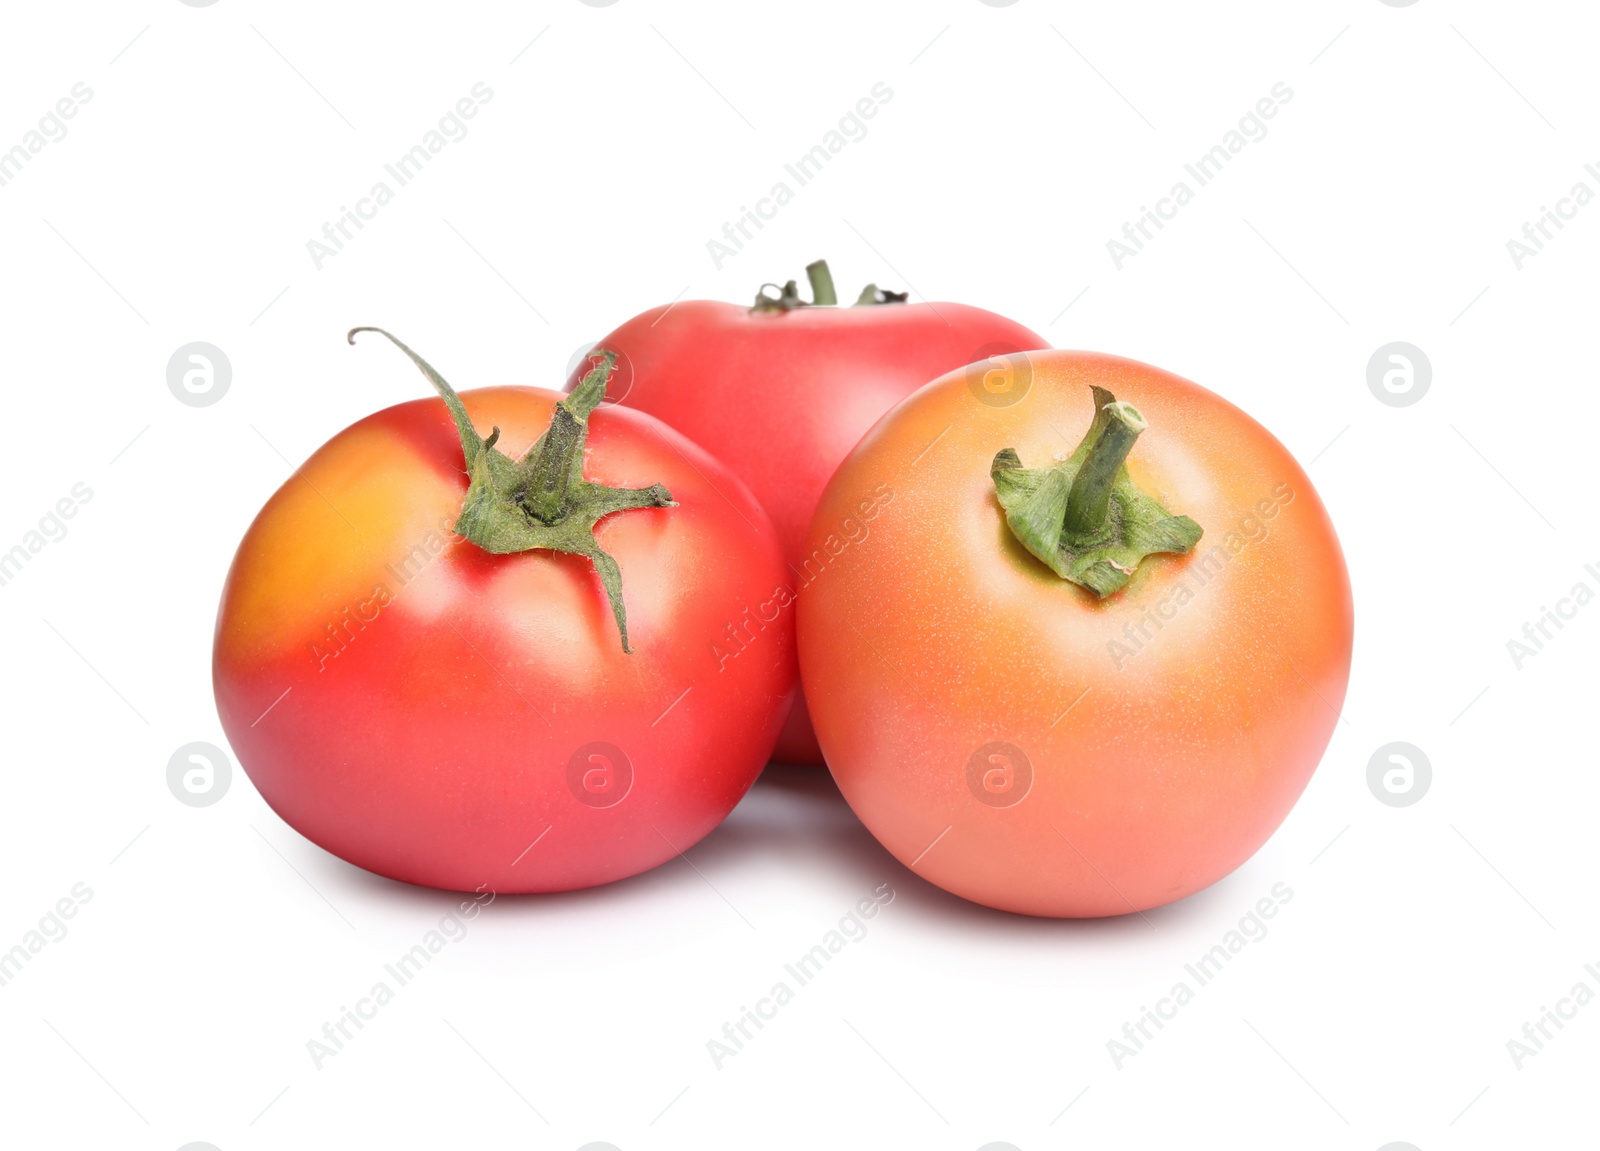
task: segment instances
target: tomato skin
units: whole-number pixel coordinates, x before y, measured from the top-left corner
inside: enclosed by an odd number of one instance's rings
[[[600,520],[594,536],[620,565],[633,654],[624,654],[605,593],[587,558],[544,551],[492,556],[450,531],[467,488],[460,442],[444,404],[432,399],[401,404],[360,421],[329,441],[269,500],[244,537],[227,579],[217,620],[213,671],[219,714],[240,762],[268,803],[294,828],[329,851],[370,871],[424,887],[509,893],[563,891],[616,880],[659,865],[699,840],[727,816],[764,765],[797,687],[791,612],[771,606],[775,589],[789,582],[774,531],[756,501],[720,464],[679,434],[641,413],[605,406],[590,416],[585,478],[622,487],[664,483],[680,506],[624,510]],[[547,427],[558,393],[530,388],[490,388],[461,394],[476,428],[500,427],[502,450],[519,457]],[[727,638],[729,627],[745,628],[742,646]]]
[[[882,414],[931,379],[994,355],[1047,347],[1047,341],[1022,326],[990,312],[959,304],[894,304],[765,312],[723,302],[687,301],[646,311],[609,334],[597,347],[619,352],[625,358],[607,393],[613,399],[662,419],[714,454],[747,484],[775,523],[787,559],[798,564],[816,503],[837,465]],[[801,701],[775,750],[779,762],[821,764],[822,759]],[[574,386],[586,365],[573,373],[567,388]]]
[[[1282,445],[1244,412],[1191,382],[1134,361],[1085,352],[1030,353],[1031,387],[1009,407],[979,403],[959,372],[929,384],[880,421],[836,472],[822,499],[807,543],[827,560],[799,593],[798,620],[803,686],[826,759],[847,801],[889,851],[930,881],[971,901],[1039,916],[1091,917],[1149,909],[1194,893],[1231,873],[1264,843],[1298,799],[1327,746],[1348,686],[1354,612],[1347,570],[1331,521],[1305,473]],[[1092,383],[1135,405],[1151,423],[1126,462],[1133,480],[1173,512],[1195,518],[1206,532],[1191,554],[1148,557],[1126,587],[1103,600],[1055,575],[1011,537],[988,473],[995,453],[1010,446],[1033,468],[1073,448],[1090,422]],[[865,520],[863,498],[887,485],[893,497]]]

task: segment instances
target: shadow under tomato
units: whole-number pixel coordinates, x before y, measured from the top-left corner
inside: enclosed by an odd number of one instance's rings
[[[896,893],[895,903],[924,925],[966,936],[979,932],[998,939],[1081,941],[1145,936],[1165,928],[1178,929],[1191,922],[1207,922],[1233,911],[1229,880],[1161,908],[1093,919],[1052,919],[1027,916],[974,904],[923,879],[883,848],[853,813],[826,769],[770,765],[746,798],[724,824],[688,853],[697,867],[713,880],[724,866],[730,875],[751,863],[751,856],[776,856],[790,868],[836,875],[864,893],[887,881]]]
[[[749,892],[752,875],[764,882],[817,875],[832,885],[864,895],[887,881],[893,888],[897,913],[923,928],[968,938],[978,935],[1000,942],[1055,942],[1069,949],[1117,940],[1134,940],[1231,915],[1237,899],[1230,878],[1185,899],[1157,909],[1095,919],[1047,919],[1016,914],[971,903],[921,878],[884,849],[855,816],[825,768],[770,765],[726,821],[681,857],[642,874],[600,886],[570,892],[496,896],[497,912],[537,918],[546,913],[612,909],[644,899],[671,899],[680,893],[703,898],[708,883],[715,891]],[[373,902],[433,914],[471,896],[406,884],[345,864],[338,882]]]

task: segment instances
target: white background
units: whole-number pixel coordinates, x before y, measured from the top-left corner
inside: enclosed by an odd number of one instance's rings
[[[0,551],[16,543],[80,481],[94,497],[0,594],[6,677],[0,950],[17,943],[78,882],[94,897],[0,994],[0,1144],[33,1148],[581,1147],[1047,1147],[1450,1148],[1591,1146],[1600,1006],[1588,1006],[1519,1070],[1506,1045],[1597,963],[1594,694],[1600,607],[1586,607],[1519,671],[1505,645],[1600,562],[1592,502],[1598,206],[1587,207],[1518,271],[1505,244],[1600,162],[1591,7],[1458,2],[1171,5],[913,3],[285,3],[8,5],[0,31],[0,148],[9,148],[81,80],[93,98],[0,192],[0,300],[9,409]],[[790,771],[763,781],[723,827],[683,859],[630,882],[559,898],[499,899],[338,1056],[315,1068],[305,1045],[428,931],[453,900],[378,879],[323,853],[277,820],[241,774],[215,807],[182,806],[164,781],[168,756],[188,741],[224,742],[210,696],[209,649],[217,594],[234,545],[257,507],[321,441],[365,413],[424,392],[400,356],[343,344],[350,325],[382,323],[423,352],[457,385],[560,384],[573,351],[637,312],[680,296],[741,300],[826,255],[846,295],[868,280],[1007,313],[1060,345],[1120,352],[1196,379],[1252,412],[1305,462],[1340,530],[1354,580],[1359,630],[1349,700],[1324,762],[1292,816],[1254,859],[1212,890],[1145,916],[1098,922],[1032,921],[961,904],[900,867],[859,826],[823,776]],[[495,94],[458,140],[319,271],[305,245],[480,80]],[[886,882],[896,900],[736,1057],[716,1069],[705,1046],[865,894]],[[705,245],[881,80],[894,99],[744,250],[717,269]],[[1106,1045],[1280,881],[1295,893],[1270,927],[1120,1070]],[[1118,271],[1105,246],[1280,81],[1294,99],[1143,251]],[[214,407],[185,407],[166,388],[168,356],[195,339],[224,349],[234,381]],[[1423,348],[1434,382],[1415,406],[1384,405],[1366,386],[1368,357],[1394,339]],[[1368,758],[1395,739],[1425,751],[1434,782],[1420,803],[1390,808],[1368,791]]]

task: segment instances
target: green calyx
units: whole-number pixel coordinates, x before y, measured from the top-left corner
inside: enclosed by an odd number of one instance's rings
[[[838,305],[838,297],[830,269],[825,260],[818,260],[807,266],[806,271],[813,297],[811,301],[801,300],[796,281],[790,280],[780,288],[775,284],[763,284],[751,310],[760,312],[788,312],[799,308]],[[909,294],[885,291],[869,283],[862,291],[855,302],[855,306],[905,303]],[[775,290],[777,295],[768,295],[768,288]]]
[[[854,306],[866,306],[903,303],[908,302],[909,292],[895,292],[881,289],[874,283],[870,283],[863,288]]]
[[[582,471],[589,416],[605,396],[606,384],[617,357],[613,352],[596,353],[604,362],[586,374],[575,389],[556,404],[549,427],[518,461],[495,448],[501,431],[496,426],[485,439],[476,431],[458,394],[430,365],[396,337],[379,327],[356,327],[347,334],[352,345],[358,332],[373,331],[389,339],[414,362],[445,402],[459,434],[470,483],[454,530],[468,541],[495,555],[540,549],[584,556],[590,559],[606,591],[625,653],[630,652],[619,565],[595,540],[593,531],[600,518],[625,509],[677,507],[667,489],[660,484],[638,489],[610,487],[585,481]]]
[[[1045,468],[1024,469],[1017,452],[1010,447],[998,452],[990,468],[995,490],[1013,536],[1060,577],[1085,588],[1102,598],[1124,587],[1145,557],[1157,553],[1189,553],[1202,535],[1202,528],[1187,516],[1174,516],[1132,482],[1124,462],[1138,436],[1149,426],[1134,406],[1119,401],[1105,388],[1093,387],[1095,415],[1087,434],[1070,456]]]

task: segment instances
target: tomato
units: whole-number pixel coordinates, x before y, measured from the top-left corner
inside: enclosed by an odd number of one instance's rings
[[[325,443],[268,501],[246,533],[227,578],[215,631],[214,686],[223,725],[244,768],[272,809],[308,839],[360,867],[409,883],[460,891],[553,892],[606,883],[674,858],[718,825],[762,770],[797,688],[791,611],[784,610],[786,570],[774,530],[756,500],[723,466],[684,437],[644,413],[602,405],[603,370],[570,396],[533,388],[497,386],[456,395],[423,364],[448,402],[417,399],[364,418]],[[730,655],[729,630],[748,638]]]
[[[822,497],[807,542],[811,575],[799,590],[798,621],[803,688],[827,762],[851,807],[892,854],[929,881],[979,904],[1046,917],[1104,916],[1148,909],[1191,894],[1229,874],[1266,842],[1300,795],[1325,750],[1346,693],[1354,615],[1346,565],[1329,517],[1305,473],[1272,434],[1219,396],[1162,370],[1108,355],[1048,350],[1011,357],[1012,388],[983,392],[959,371],[927,385],[882,418],[841,466]]]
[[[745,482],[771,516],[790,564],[799,565],[806,531],[825,484],[841,460],[882,414],[925,382],[969,363],[978,381],[995,368],[991,358],[1048,345],[1041,337],[1002,316],[960,304],[911,304],[870,284],[855,307],[802,306],[791,281],[779,297],[760,296],[754,309],[724,302],[686,301],[651,309],[622,325],[596,345],[621,357],[608,394],[623,404],[656,415],[716,455]],[[820,753],[801,702],[781,736],[774,757],[785,763],[821,763]],[[808,268],[818,302],[833,303],[832,280],[820,261]]]

